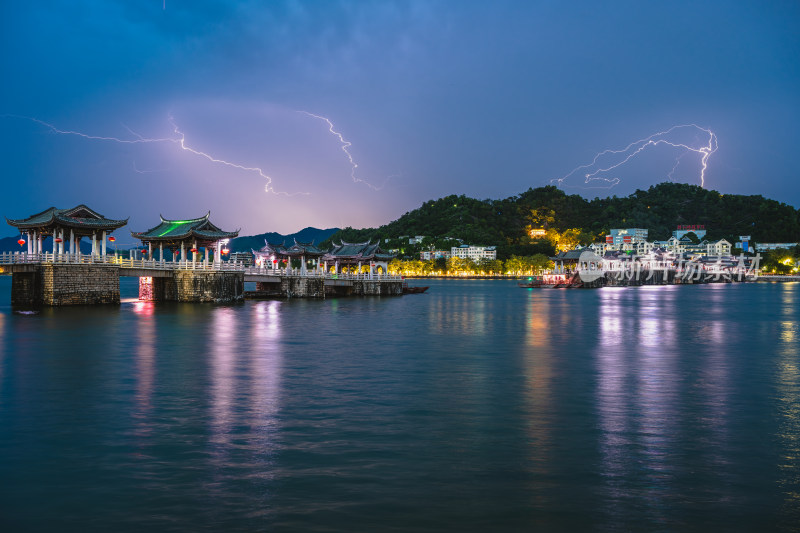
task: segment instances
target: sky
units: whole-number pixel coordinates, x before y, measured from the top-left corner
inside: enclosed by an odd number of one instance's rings
[[[792,1],[751,2],[599,2],[431,0],[417,1],[50,0],[0,3],[0,155],[2,161],[0,213],[9,218],[24,218],[52,206],[66,208],[83,203],[110,218],[130,218],[126,231],[144,231],[164,218],[183,219],[206,215],[225,230],[241,229],[242,236],[266,232],[292,233],[306,227],[373,227],[389,222],[429,200],[453,194],[499,200],[549,183],[585,197],[622,196],[664,181],[692,183],[725,193],[759,194],[800,207],[800,31],[800,3]]]

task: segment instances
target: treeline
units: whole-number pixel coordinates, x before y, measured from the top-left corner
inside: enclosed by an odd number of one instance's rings
[[[505,260],[493,259],[480,259],[476,261],[471,259],[454,257],[433,259],[424,261],[413,259],[409,260],[395,259],[389,263],[389,273],[410,276],[450,276],[473,275],[533,275],[552,268],[553,263],[545,254],[537,254],[532,256],[513,256]]]
[[[324,245],[333,240],[354,242],[381,239],[381,243],[403,236],[423,235],[432,237],[431,246],[451,244],[446,238],[460,239],[469,244],[497,246],[499,259],[537,254],[554,255],[560,235],[569,235],[569,243],[584,244],[602,239],[612,228],[636,227],[649,229],[649,239],[667,240],[677,225],[705,225],[708,239],[724,238],[735,244],[740,235],[751,235],[754,242],[797,242],[800,238],[800,210],[784,203],[758,196],[724,194],[693,185],[674,183],[662,183],[624,197],[615,196],[588,200],[578,195],[570,195],[553,186],[530,189],[519,195],[500,200],[481,200],[455,195],[426,202],[422,206],[379,228],[356,229],[346,228],[333,235]],[[548,229],[548,238],[532,238],[529,231],[534,228]]]

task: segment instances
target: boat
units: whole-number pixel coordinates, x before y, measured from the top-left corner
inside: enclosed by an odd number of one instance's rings
[[[403,294],[420,294],[425,292],[430,286],[408,286],[408,284],[404,282],[402,288]]]

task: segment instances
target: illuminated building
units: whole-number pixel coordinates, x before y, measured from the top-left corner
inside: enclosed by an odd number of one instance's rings
[[[203,217],[184,220],[171,220],[161,217],[161,222],[156,226],[144,232],[130,232],[133,237],[142,241],[143,245],[148,246],[148,258],[153,260],[153,244],[157,244],[159,249],[159,255],[157,259],[164,260],[163,251],[165,247],[171,250],[174,258],[179,251],[179,260],[187,260],[186,251],[191,252],[191,262],[197,262],[200,248],[204,248],[205,255],[204,260],[208,264],[210,248],[215,250],[214,263],[221,262],[222,256],[227,251],[222,247],[230,239],[238,236],[239,230],[233,231],[224,231],[209,221],[210,212]]]
[[[360,272],[363,265],[368,264],[370,276],[377,273],[387,274],[388,270],[388,262],[395,256],[380,248],[379,244],[373,244],[369,241],[362,243],[348,243],[341,241],[338,245],[334,243],[333,249],[322,257],[323,265],[324,270],[327,272],[329,264],[333,264],[336,274],[340,273],[343,267],[357,267],[357,271]]]
[[[465,259],[470,259],[474,261],[482,259],[496,259],[496,246],[484,246],[462,245],[458,247],[452,247],[450,253],[451,257],[457,257]]]
[[[27,234],[27,253],[32,254],[39,254],[47,252],[43,248],[43,242],[46,237],[53,237],[51,253],[56,254],[65,254],[66,246],[69,242],[69,253],[79,253],[81,239],[85,237],[90,238],[92,243],[91,255],[106,256],[106,241],[111,232],[127,224],[127,219],[123,220],[109,219],[82,204],[70,209],[60,209],[53,207],[24,219],[15,220],[7,219],[8,224],[19,229],[23,234]]]
[[[313,245],[313,241],[309,243],[303,243],[295,240],[293,245],[287,248],[283,243],[279,244],[271,244],[265,240],[265,246],[258,251],[252,250],[255,257],[256,266],[265,268],[278,269],[281,263],[285,265],[287,270],[291,270],[291,259],[300,259],[300,273],[303,274],[307,273],[307,261],[311,260],[316,271],[320,268],[320,259],[326,252]]]

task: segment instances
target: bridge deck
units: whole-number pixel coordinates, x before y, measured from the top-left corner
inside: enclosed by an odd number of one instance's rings
[[[58,254],[48,253],[36,254],[0,252],[0,275],[18,272],[33,272],[39,266],[43,264],[76,265],[107,265],[119,268],[119,277],[170,277],[174,271],[185,270],[203,272],[243,272],[245,282],[279,283],[284,278],[305,278],[324,279],[327,286],[351,286],[354,280],[387,281],[401,281],[401,276],[358,274],[332,274],[319,271],[277,270],[255,267],[249,267],[237,262],[222,262],[212,263],[185,261],[172,262],[152,260],[141,260],[127,259],[111,255],[97,256],[82,254]]]

